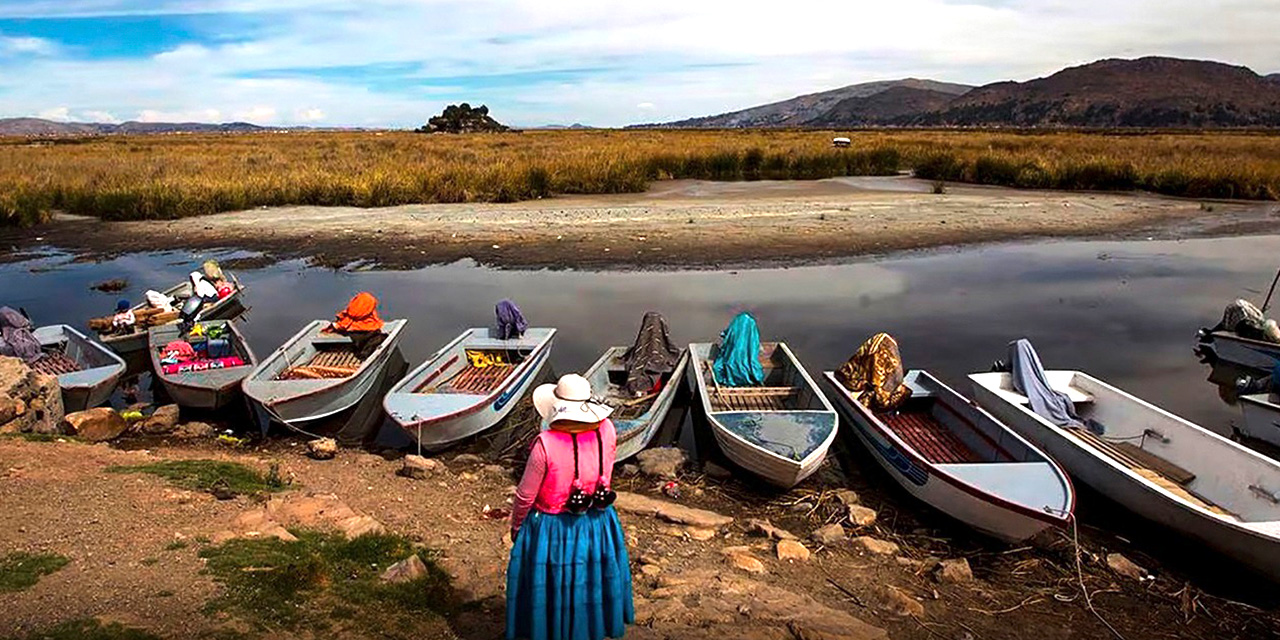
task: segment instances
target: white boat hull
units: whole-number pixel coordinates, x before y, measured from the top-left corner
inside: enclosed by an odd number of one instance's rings
[[[732,462],[779,487],[790,488],[806,479],[820,468],[838,431],[838,422],[835,411],[817,386],[784,343],[777,343],[776,348],[790,365],[796,374],[795,384],[812,394],[812,409],[776,411],[754,411],[718,410],[713,407],[708,382],[704,377],[704,364],[711,345],[704,343],[689,344],[690,364],[694,371],[690,377],[696,394],[700,397],[711,430],[721,450]],[[789,430],[826,429],[826,434],[811,451],[799,459],[777,454],[736,434],[733,425],[738,422],[769,420],[789,422]]]
[[[1243,418],[1240,432],[1245,436],[1280,447],[1280,404],[1273,402],[1270,395],[1266,394],[1245,395],[1239,398]]]
[[[936,509],[982,533],[1007,543],[1023,542],[1046,530],[1066,523],[1065,514],[1072,511],[1074,504],[1073,494],[1066,498],[1065,513],[1030,515],[1025,510],[1005,507],[991,496],[943,474],[898,443],[885,436],[870,422],[874,419],[835,378],[834,372],[823,372],[838,410],[857,438],[882,468],[908,493]]]
[[[428,382],[432,374],[443,377],[443,372],[454,363],[440,361],[446,358],[464,358],[469,337],[487,329],[471,329],[464,333],[407,375],[390,390],[383,402],[384,410],[408,436],[425,449],[438,450],[491,428],[506,419],[536,381],[549,360],[555,333],[555,329],[529,329],[525,337],[539,336],[529,347],[533,350],[504,383],[487,395],[450,394],[447,398],[440,394],[416,393],[415,389]],[[489,342],[517,348],[522,342],[518,340]],[[458,402],[453,406],[445,403]]]
[[[1076,479],[1136,514],[1196,540],[1271,579],[1280,581],[1280,520],[1275,517],[1254,517],[1245,522],[1215,513],[1180,498],[1108,456],[1083,443],[1013,399],[1000,386],[1001,375],[1007,384],[1008,373],[970,374],[975,400],[985,409],[1054,458]],[[1260,512],[1277,511],[1274,492],[1280,489],[1280,465],[1243,447],[1082,373],[1049,371],[1050,381],[1056,390],[1066,391],[1066,381],[1077,375],[1091,386],[1085,390],[1124,398],[1132,406],[1123,409],[1139,427],[1168,431],[1175,443],[1164,447],[1187,446],[1218,458],[1200,470],[1207,487],[1218,489],[1225,487],[1236,492],[1237,508],[1244,509],[1250,499],[1259,501],[1251,506]],[[1253,485],[1273,495],[1270,499],[1259,494],[1249,497]]]
[[[333,416],[354,406],[372,390],[395,350],[406,320],[395,320],[386,322],[387,336],[383,342],[353,376],[342,379],[329,379],[300,381],[277,381],[272,379],[267,370],[274,365],[279,366],[281,352],[291,347],[296,337],[266,360],[259,364],[241,383],[244,394],[264,409],[268,415],[291,428]],[[329,321],[315,321],[307,327],[327,326]],[[298,391],[304,386],[310,389]]]

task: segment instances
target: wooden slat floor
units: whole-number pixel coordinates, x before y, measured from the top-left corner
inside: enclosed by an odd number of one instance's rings
[[[437,393],[448,393],[485,395],[497,389],[515,369],[515,365],[492,365],[482,368],[468,367],[446,384],[437,389]]]
[[[76,372],[83,369],[80,365],[60,351],[47,351],[42,357],[32,364],[32,368],[37,372],[48,375],[56,375]]]
[[[929,462],[939,464],[982,462],[983,460],[961,441],[954,433],[947,429],[930,414],[924,413],[904,412],[877,414],[881,421],[891,430]]]

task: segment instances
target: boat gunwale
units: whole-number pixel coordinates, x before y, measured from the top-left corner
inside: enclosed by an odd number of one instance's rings
[[[469,328],[447,345],[439,350],[430,358],[403,378],[384,396],[382,404],[385,413],[403,429],[417,429],[440,422],[460,418],[480,411],[494,399],[499,396],[518,380],[533,363],[541,359],[544,351],[547,351],[558,330],[554,327],[545,329],[549,332],[531,351],[528,357],[517,366],[506,378],[503,383],[486,395],[463,394],[477,398],[476,402],[450,413],[407,422],[403,422],[387,408],[387,401],[394,395],[408,396],[437,394],[420,394],[398,390],[423,369],[437,361],[471,334],[477,328]]]
[[[804,379],[811,385],[810,389],[826,408],[825,410],[761,411],[712,411],[710,405],[710,396],[703,376],[702,357],[695,353],[695,345],[713,345],[716,343],[690,343],[688,348],[698,382],[698,391],[709,421],[716,427],[716,433],[723,433],[748,446],[754,451],[764,454],[797,469],[803,469],[820,457],[825,457],[839,430],[839,417],[835,410],[783,341],[774,343],[783,349],[792,366],[800,371]],[[771,414],[816,413],[831,414],[833,418],[833,425],[827,437],[807,455],[799,461],[781,455],[760,446],[735,433],[722,424],[714,416],[728,413],[756,413]]]
[[[1246,525],[1280,522],[1280,519],[1247,521],[1231,516],[1218,514],[1184,499],[1141,476],[1114,458],[1086,442],[1069,434],[1061,427],[1031,411],[1026,405],[1015,403],[993,392],[1004,390],[998,388],[994,389],[982,383],[987,377],[978,378],[977,376],[990,376],[990,372],[969,374],[970,380],[975,384],[981,385],[1001,401],[1014,407],[1042,425],[1051,429],[1050,433],[1105,464],[1112,470],[1121,472],[1126,479],[1137,482],[1139,486],[1150,492],[1154,492],[1171,503],[1194,514],[1209,517],[1212,521],[1248,535],[1275,543],[1280,543],[1280,533],[1271,534]],[[1273,466],[1280,472],[1280,463],[1240,445],[1231,440],[1182,418],[1102,380],[1078,370],[1047,370],[1052,371],[1063,371],[1081,376],[1109,389],[1130,400],[1154,410],[1161,414],[1227,443],[1236,451],[1259,459]]]
[[[975,405],[973,406],[1018,439],[1052,468],[1065,487],[1068,503],[1061,516],[1055,511],[1038,510],[1009,500],[981,488],[956,476],[940,466],[927,460],[888,427],[869,409],[852,397],[851,393],[836,379],[834,371],[823,371],[824,377],[844,401],[843,405],[848,407],[864,420],[853,420],[857,429],[862,430],[862,421],[866,423],[880,435],[894,444],[911,462],[927,469],[930,474],[972,496],[1013,512],[1064,528],[1072,517],[1076,504],[1076,494],[1074,486],[1067,472],[1053,459],[984,409]],[[917,370],[926,375],[940,386],[963,399],[961,395],[924,370]],[[1017,462],[993,462],[988,464],[1012,464]],[[871,454],[878,458],[883,457],[872,449]],[[957,414],[956,418],[969,422]]]

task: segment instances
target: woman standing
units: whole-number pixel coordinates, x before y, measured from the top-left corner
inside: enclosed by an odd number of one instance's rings
[[[610,486],[616,448],[616,431],[608,417],[612,409],[592,400],[590,383],[580,375],[568,374],[554,384],[543,384],[533,391],[533,402],[547,428],[536,438],[514,501],[511,518],[513,546],[508,571],[507,594],[507,640],[600,640],[606,637],[621,637],[634,618],[631,577],[624,533],[612,504],[615,495]]]

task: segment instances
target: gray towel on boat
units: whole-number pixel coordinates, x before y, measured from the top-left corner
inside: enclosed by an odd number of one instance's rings
[[[29,320],[19,312],[9,307],[0,307],[0,356],[7,356],[20,358],[29,364],[39,359],[43,354],[39,341],[34,337]]]
[[[1063,393],[1053,390],[1049,383],[1043,366],[1034,348],[1027,339],[1019,339],[1009,343],[1009,354],[1011,378],[1014,389],[1028,398],[1030,406],[1034,412],[1059,426],[1084,426],[1080,420],[1070,399]]]

